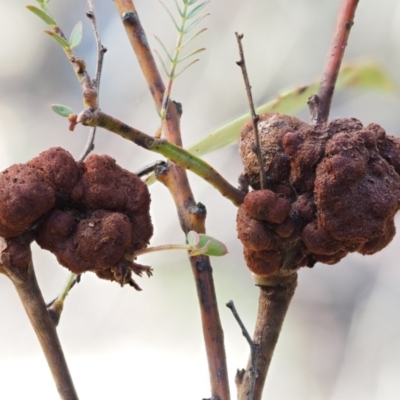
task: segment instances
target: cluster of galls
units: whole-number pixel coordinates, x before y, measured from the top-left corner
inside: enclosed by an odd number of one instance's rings
[[[335,264],[350,252],[358,252],[365,255],[378,252],[390,242],[395,235],[394,216],[399,208],[400,194],[400,139],[388,136],[380,126],[373,124],[364,127],[357,119],[338,119],[327,124],[311,126],[294,117],[275,113],[269,113],[261,116],[258,124],[264,170],[266,174],[264,189],[260,190],[260,170],[255,151],[253,126],[249,122],[243,129],[240,136],[240,152],[244,168],[244,178],[255,190],[248,193],[239,209],[237,220],[238,235],[244,246],[244,256],[250,270],[258,276],[266,277],[305,266],[311,267],[317,262]]]
[[[147,187],[136,175],[118,166],[111,157],[104,155],[90,155],[85,162],[76,162],[68,152],[60,148],[51,148],[25,164],[13,165],[0,174],[0,235],[8,240],[29,232],[39,245],[55,254],[60,264],[77,274],[92,270],[101,278],[128,284],[140,290],[132,278],[131,273],[151,275],[151,268],[129,261],[129,256],[138,250],[146,247],[153,232],[149,211],[150,197]]]

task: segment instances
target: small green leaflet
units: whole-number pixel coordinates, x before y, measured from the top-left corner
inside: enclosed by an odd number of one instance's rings
[[[49,16],[51,17],[51,14],[47,6],[47,5],[49,2],[49,0],[37,0],[37,2],[42,10],[43,11]]]
[[[52,17],[44,11],[34,6],[29,5],[25,7],[27,8],[27,9],[36,15],[41,19],[47,24],[51,26],[56,26],[56,23]]]
[[[194,17],[196,15],[206,6],[208,2],[204,2],[197,6],[193,9],[187,14],[186,19],[190,19]]]
[[[42,7],[45,7],[49,2],[49,0],[36,0],[38,4]]]
[[[68,107],[64,105],[58,104],[54,104],[50,105],[51,108],[54,112],[63,117],[69,117],[69,115],[73,114],[73,111]]]
[[[69,44],[70,48],[74,48],[78,46],[80,43],[82,39],[82,23],[80,20],[74,27],[71,33],[69,40]]]
[[[70,46],[69,42],[59,35],[51,31],[47,30],[43,31],[48,34],[50,36],[59,44],[66,50],[70,50]]]
[[[227,247],[223,243],[216,239],[208,235],[204,234],[199,234],[194,231],[190,231],[187,235],[187,240],[188,244],[191,248],[189,255],[192,256],[204,254],[210,256],[222,256],[228,253]]]

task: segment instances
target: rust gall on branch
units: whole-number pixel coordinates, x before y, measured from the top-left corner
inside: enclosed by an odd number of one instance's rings
[[[141,290],[132,277],[132,272],[138,275],[146,274],[151,276],[151,268],[129,261],[126,256],[147,246],[153,232],[149,211],[150,197],[147,187],[136,175],[118,166],[111,157],[104,155],[91,155],[84,161],[76,162],[68,152],[60,148],[51,148],[25,164],[13,165],[0,174],[0,235],[9,241],[28,231],[41,247],[55,254],[60,264],[77,274],[92,270],[101,278],[119,282],[122,285],[126,283]]]
[[[373,254],[384,248],[394,238],[395,230],[393,219],[399,208],[400,190],[400,139],[388,135],[379,125],[372,123],[365,127],[356,119],[337,119],[327,124],[309,125],[294,117],[276,113],[261,115],[259,125],[261,148],[267,181],[266,190],[260,190],[259,165],[254,149],[251,121],[244,127],[240,136],[240,150],[245,177],[255,191],[248,193],[238,212],[237,223],[238,235],[244,246],[244,254],[248,268],[257,275],[266,277],[295,270],[303,266],[312,267],[316,263],[335,264],[349,253]]]

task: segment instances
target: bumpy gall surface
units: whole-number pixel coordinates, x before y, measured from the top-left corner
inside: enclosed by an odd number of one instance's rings
[[[362,254],[373,254],[384,248],[394,238],[395,230],[393,219],[400,205],[400,138],[388,136],[380,126],[373,124],[364,127],[357,119],[343,119],[335,120],[326,125],[311,126],[296,118],[276,113],[268,113],[260,117],[259,130],[262,153],[266,175],[265,189],[261,190],[259,168],[254,148],[254,135],[251,123],[246,124],[240,135],[240,152],[244,168],[244,178],[254,190],[248,193],[238,212],[237,223],[238,235],[244,246],[244,255],[248,266],[255,274],[267,277],[284,270],[296,269],[302,266],[312,267],[316,262],[335,264],[350,252],[358,252]]]
[[[60,264],[77,274],[92,270],[101,278],[117,281],[122,284],[127,283],[140,290],[132,278],[132,272],[139,275],[144,272],[151,276],[151,268],[129,261],[129,256],[137,250],[146,248],[153,232],[149,211],[150,197],[147,187],[137,176],[122,168],[109,156],[90,155],[85,162],[76,162],[68,152],[60,148],[51,148],[25,164],[14,165],[0,174],[0,235],[8,239],[30,230],[39,245],[55,254]]]
[[[52,186],[38,170],[25,164],[18,164],[10,167],[0,174],[0,237],[8,238],[20,235],[24,232],[40,217],[54,206],[56,201],[55,192]]]

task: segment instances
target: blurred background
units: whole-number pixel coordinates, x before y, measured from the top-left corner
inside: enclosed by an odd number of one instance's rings
[[[139,262],[154,266],[154,277],[137,279],[142,292],[101,280],[88,272],[68,297],[58,331],[81,399],[152,399],[198,400],[210,396],[207,368],[194,284],[185,252],[172,252],[141,257]],[[288,313],[272,364],[264,395],[270,400],[355,400],[388,400],[400,398],[400,272],[398,260],[399,237],[375,256],[351,255],[334,267],[318,264],[313,269],[300,270],[298,288]],[[286,89],[308,83],[318,77],[323,66],[340,1],[324,0],[213,0],[206,8],[211,15],[200,25],[209,28],[192,46],[207,47],[199,62],[176,80],[172,97],[183,104],[182,125],[185,145],[189,145],[248,110],[241,72],[234,62],[239,59],[234,31],[243,33],[246,58],[256,104],[260,105]],[[52,146],[61,146],[78,158],[86,142],[88,130],[81,126],[69,133],[67,121],[50,111],[49,103],[64,103],[78,113],[81,109],[81,89],[60,47],[43,33],[44,23],[24,8],[28,1],[0,1],[0,168],[28,160]],[[246,326],[252,332],[255,320],[258,292],[242,258],[242,247],[236,237],[234,206],[197,177],[190,175],[196,198],[208,207],[207,231],[227,244],[230,253],[225,257],[212,260],[226,344],[233,399],[237,393],[233,383],[236,370],[246,365],[249,349],[225,302],[233,300]],[[0,399],[57,399],[58,395],[39,345],[11,283],[4,276],[0,276]],[[150,134],[158,128],[160,122],[112,1],[94,1],[103,41],[107,49],[101,86],[100,103],[103,110]],[[400,83],[400,3],[396,0],[362,0],[359,5],[345,57],[346,61],[374,60],[384,68],[396,83]],[[365,124],[376,122],[383,126],[390,135],[398,135],[400,98],[397,88],[391,93],[354,90],[341,91],[334,96],[331,117],[356,117]],[[50,7],[57,22],[67,34],[80,19],[84,25],[84,38],[76,53],[86,59],[90,71],[94,71],[96,54],[92,31],[85,15],[88,6],[84,0],[51,0]],[[156,230],[151,245],[184,242],[173,203],[166,189],[157,183],[151,187],[153,221]],[[98,131],[95,152],[111,154],[124,168],[134,171],[158,158],[109,132]],[[137,0],[136,5],[152,46],[158,48],[152,34],[159,35],[172,50],[176,34],[170,19],[157,0]],[[50,302],[60,292],[69,274],[51,255],[35,246],[34,264],[45,299]],[[206,156],[206,160],[234,184],[241,170],[237,147],[233,146]],[[173,0],[164,0],[174,10]],[[307,110],[299,115],[308,120]]]

